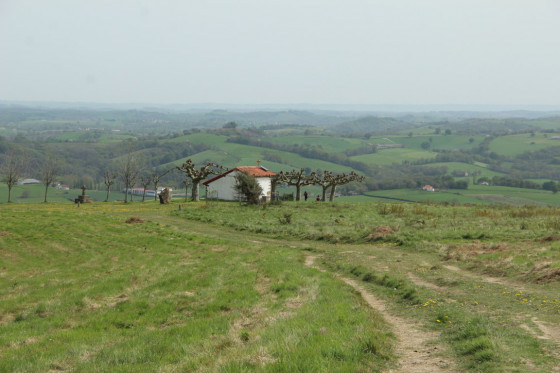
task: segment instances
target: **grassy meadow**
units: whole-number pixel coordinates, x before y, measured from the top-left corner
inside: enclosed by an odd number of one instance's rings
[[[12,203],[36,203],[44,201],[44,197],[45,189],[44,185],[36,184],[32,185],[14,186],[12,190]],[[61,190],[50,187],[48,191],[47,198],[47,202],[73,202],[75,198],[82,194],[82,190],[80,189]],[[95,201],[104,201],[106,198],[106,191],[100,190],[88,190],[85,192]],[[4,184],[0,184],[0,203],[5,203],[8,199],[8,187]],[[124,200],[124,193],[121,192],[111,191],[109,195],[109,201]],[[135,196],[134,200],[141,200],[141,197]]]
[[[402,189],[371,191],[361,196],[347,196],[339,198],[342,201],[352,201],[356,202],[361,201],[365,202],[374,200],[379,201],[392,201],[425,202],[460,204],[495,205],[514,206],[534,205],[537,206],[560,206],[560,196],[549,191],[534,189],[529,189],[497,186],[471,185],[465,190],[460,189],[454,190],[438,190],[435,192],[428,192],[418,189]]]
[[[59,203],[53,204],[0,205],[1,228],[0,235],[0,371],[13,372],[82,371],[212,371],[239,372],[247,370],[289,372],[296,371],[381,371],[394,357],[391,352],[392,337],[382,318],[364,305],[360,297],[328,275],[303,265],[305,252],[280,243],[261,243],[241,240],[238,234],[215,237],[199,231],[186,221],[169,218],[169,208],[150,203],[72,205]]]
[[[315,372],[383,372],[398,367],[404,352],[397,353],[399,342],[390,314],[406,319],[435,338],[430,343],[441,348],[435,355],[452,361],[458,372],[553,372],[558,363],[559,329],[555,323],[560,313],[560,209],[543,207],[455,206],[426,203],[289,203],[252,207],[227,202],[169,204],[112,202],[87,204],[57,203],[0,204],[0,371],[23,372],[80,371]],[[387,304],[386,310],[372,309],[341,277],[356,280],[365,290]],[[321,271],[305,264],[312,255]]]

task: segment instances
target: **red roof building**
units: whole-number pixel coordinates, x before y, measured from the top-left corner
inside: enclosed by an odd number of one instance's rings
[[[239,198],[234,188],[236,183],[235,176],[240,172],[245,172],[256,178],[257,181],[263,190],[262,196],[265,197],[270,198],[271,194],[271,180],[276,174],[262,166],[239,166],[227,171],[208,180],[203,183],[206,188],[206,192],[207,198],[214,198],[224,200],[238,200]]]

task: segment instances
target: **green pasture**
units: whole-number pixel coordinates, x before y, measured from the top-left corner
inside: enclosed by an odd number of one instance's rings
[[[120,142],[125,140],[135,138],[131,135],[121,134],[117,132],[109,133],[104,131],[97,133],[94,131],[70,131],[66,132],[63,132],[59,134],[49,134],[50,138],[61,142],[86,143],[93,141],[99,143],[103,143]]]
[[[225,143],[228,137],[223,135],[219,135],[210,133],[201,132],[193,134],[181,136],[171,139],[165,141],[172,142],[179,142],[179,143],[187,141],[194,144],[203,144],[211,146],[218,145]]]
[[[368,164],[390,165],[394,163],[400,164],[404,161],[413,161],[421,159],[431,159],[435,157],[436,153],[428,151],[406,148],[391,148],[387,149],[379,149],[377,153],[361,155],[352,157],[350,159]]]
[[[305,256],[309,251],[302,247],[291,247],[281,242],[252,242],[243,234],[232,233],[214,237],[215,227],[209,229],[168,215],[177,207],[154,204],[85,204],[81,209],[62,204],[0,205],[0,335],[0,372],[100,371],[141,372],[184,371],[215,372],[298,372],[382,372],[396,359],[392,347],[394,339],[382,317],[365,305],[359,295],[330,275],[304,265]]]
[[[552,117],[550,118],[543,118],[535,119],[530,122],[533,126],[538,127],[544,129],[552,129],[556,130],[560,129],[560,125],[558,119],[558,117]]]
[[[549,191],[532,189],[517,188],[498,186],[491,186],[475,185],[461,193],[475,198],[497,204],[507,204],[516,206],[529,205],[560,206],[560,196]]]
[[[438,162],[429,164],[426,166],[444,166],[448,168],[448,173],[451,173],[453,171],[468,171],[470,176],[473,171],[480,172],[480,174],[476,176],[476,178],[483,177],[504,176],[504,174],[502,173],[490,170],[482,164],[472,164],[460,162]],[[472,182],[472,176],[471,178],[471,184]]]
[[[430,144],[430,149],[447,150],[469,149],[478,146],[484,140],[483,136],[450,135],[433,134],[431,135],[416,135],[410,136],[388,137],[391,140],[396,143],[405,145],[407,148],[422,149],[422,143],[427,142]],[[470,142],[471,137],[475,141]]]
[[[12,203],[34,203],[43,202],[45,189],[44,185],[37,184],[33,185],[14,186],[12,190]],[[49,187],[47,198],[47,202],[55,202],[59,203],[68,202],[74,202],[75,197],[76,198],[83,193],[81,189],[61,190],[55,188]],[[102,190],[92,190],[88,189],[86,192],[94,201],[101,202],[105,200],[106,196],[106,191]],[[5,183],[1,183],[0,186],[0,204],[6,202],[8,198],[8,189]],[[109,197],[109,201],[124,200],[124,193],[117,191],[111,191]],[[139,200],[142,197],[134,197],[135,200]]]
[[[540,263],[559,260],[558,241],[548,241],[558,231],[558,209],[533,207],[459,206],[444,206],[432,203],[336,203],[286,203],[281,206],[250,208],[237,204],[227,203],[204,206],[191,204],[183,211],[173,213],[189,221],[204,222],[262,237],[291,238],[313,242],[314,255],[320,255],[322,264],[329,270],[343,272],[359,281],[378,296],[384,297],[394,304],[392,311],[423,324],[426,329],[440,330],[442,339],[452,348],[461,368],[451,371],[480,372],[510,372],[549,371],[556,364],[554,339],[540,339],[537,324],[533,320],[542,320],[552,326],[560,311],[559,284],[556,276],[544,283],[537,282],[560,271],[557,264],[543,269]],[[534,245],[542,247],[537,253]]]
[[[353,170],[352,168],[330,162],[314,159],[306,158],[294,153],[285,152],[276,150],[269,150],[265,148],[225,142],[215,146],[220,149],[215,149],[209,150],[172,162],[176,165],[181,164],[190,158],[195,162],[205,162],[210,161],[218,163],[228,168],[232,168],[238,166],[257,165],[257,161],[261,159],[262,165],[274,171],[279,171],[293,168],[297,169],[302,168],[309,168],[312,170],[328,170],[336,172],[349,172]],[[267,161],[264,156],[265,152],[276,154],[280,157],[283,163],[279,163]]]
[[[471,185],[465,190],[437,190],[434,192],[429,192],[418,189],[403,189],[372,191],[366,193],[365,196],[380,200],[401,199],[407,201],[419,202],[428,201],[443,203],[441,202],[456,204],[486,204],[520,206],[527,205],[550,206],[560,206],[560,196],[549,191],[519,188],[496,186]],[[345,200],[354,201],[368,201],[363,197],[341,197]]]
[[[414,202],[423,202],[428,201],[438,203],[465,204],[483,204],[488,203],[465,194],[454,190],[448,191],[443,191],[429,192],[417,189],[395,189],[397,190],[374,191],[368,192],[364,195],[378,201],[392,201],[399,202],[399,200]]]
[[[490,150],[501,155],[511,156],[515,156],[527,151],[534,151],[553,146],[560,146],[560,140],[550,138],[554,135],[550,134],[536,133],[534,137],[527,133],[521,134],[500,136],[493,139],[490,144]]]
[[[399,358],[418,356],[416,351],[396,350],[399,342],[392,331],[400,326],[386,322],[396,316],[431,336],[429,343],[413,347],[417,350],[430,348],[437,363],[452,372],[550,372],[557,364],[555,340],[542,331],[543,324],[553,327],[560,311],[558,276],[560,252],[558,209],[532,206],[459,206],[430,203],[402,203],[390,202],[348,203],[337,200],[333,203],[285,202],[279,205],[247,206],[238,203],[206,202],[163,205],[156,203],[96,203],[77,207],[64,203],[0,204],[0,371],[17,372],[83,371],[310,372],[383,372],[398,369]],[[383,309],[374,310],[340,277],[351,278],[365,291],[384,303]],[[311,255],[317,268],[305,265]]]
[[[321,148],[330,153],[341,153],[347,150],[358,148],[372,142],[367,140],[340,137],[311,135],[301,135],[299,136],[277,136],[263,139],[264,141],[284,145],[295,145],[293,144],[316,146]]]

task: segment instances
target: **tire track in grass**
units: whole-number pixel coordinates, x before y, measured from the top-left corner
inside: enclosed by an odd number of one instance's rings
[[[538,329],[540,333],[535,332],[534,330],[525,324],[521,324],[518,326],[525,330],[535,337],[539,339],[548,341],[560,347],[560,326],[539,320],[536,316],[532,316],[531,320]],[[505,279],[480,275],[476,275],[458,267],[450,265],[444,265],[443,268],[468,278],[477,280],[491,284],[495,284],[503,286],[507,288],[513,288],[520,289],[525,292],[527,291],[526,287],[521,284],[511,282]],[[560,358],[560,353],[557,351],[550,351],[555,356]]]
[[[387,306],[385,302],[377,298],[354,280],[335,274],[335,276],[356,290],[370,307],[381,314],[384,319],[392,326],[392,332],[396,335],[398,342],[395,352],[399,357],[397,367],[388,372],[416,373],[449,372],[457,372],[455,365],[452,361],[447,358],[442,356],[443,348],[432,342],[438,338],[440,333],[430,331],[420,330],[419,325],[411,320],[393,315],[387,311]],[[305,265],[316,269],[322,272],[327,272],[314,264],[317,256],[307,256],[305,259]]]

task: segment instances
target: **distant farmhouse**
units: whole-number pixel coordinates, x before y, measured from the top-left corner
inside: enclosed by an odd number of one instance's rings
[[[261,187],[263,191],[261,197],[271,198],[272,186],[272,178],[277,174],[261,166],[240,166],[227,171],[203,183],[206,187],[206,194],[207,198],[213,198],[232,201],[239,200],[239,197],[235,190],[236,181],[235,176],[241,172],[245,172],[254,177]]]
[[[425,185],[422,189],[422,190],[430,192],[434,192],[435,190],[435,188],[433,186],[429,185]]]

